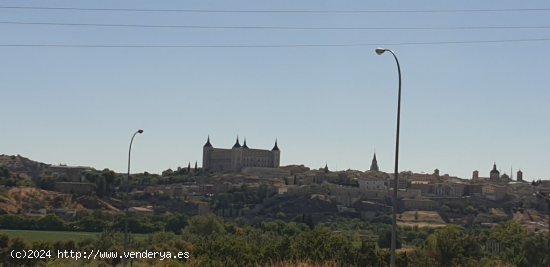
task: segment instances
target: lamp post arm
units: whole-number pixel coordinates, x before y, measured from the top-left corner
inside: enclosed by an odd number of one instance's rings
[[[133,141],[135,137],[139,132],[140,131],[136,131],[133,135],[131,139],[130,146],[129,144],[128,159],[128,167],[126,183],[126,190],[128,193],[129,187],[130,172],[131,158],[131,150]]]

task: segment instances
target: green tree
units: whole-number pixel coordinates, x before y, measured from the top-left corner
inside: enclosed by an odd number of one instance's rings
[[[525,261],[519,266],[528,266],[537,267],[550,266],[550,255],[549,251],[550,245],[550,236],[546,236],[540,233],[536,233],[534,234],[530,234],[526,240],[523,246],[523,250],[525,253]]]
[[[183,214],[179,213],[181,214],[176,214],[168,216],[166,220],[165,229],[166,231],[170,231],[177,234],[180,234],[183,229],[187,224],[187,217]]]
[[[228,193],[220,193],[214,197],[213,202],[214,209],[217,211],[221,209],[222,213],[221,216],[224,217],[225,217],[225,210],[230,207],[230,206],[232,203],[232,195]]]
[[[390,248],[391,246],[391,238],[392,234],[391,229],[387,229],[380,235],[379,236],[378,243],[379,247],[384,248]],[[399,237],[399,230],[397,233],[396,243],[396,247],[397,249],[401,248],[402,244],[401,245],[401,240]]]
[[[10,240],[8,235],[4,234],[0,234],[0,261],[3,262],[8,262],[10,256],[8,250],[7,250],[10,243]]]
[[[302,232],[291,241],[291,253],[294,260],[306,260],[316,262],[322,262],[330,260],[334,260],[338,262],[350,264],[353,259],[352,247],[350,242],[343,236],[334,234],[328,228],[322,227],[318,227],[313,230]]]
[[[220,234],[225,232],[224,224],[222,220],[218,217],[214,215],[207,215],[205,216],[195,216],[190,218],[187,225],[184,229],[184,235],[210,236],[216,234]]]
[[[467,214],[473,215],[477,215],[479,212],[476,208],[471,205],[468,205],[465,210]]]
[[[96,180],[96,194],[98,197],[102,197],[106,196],[107,190],[107,184],[105,180],[105,177],[101,176],[98,176]]]
[[[227,266],[231,267],[246,266],[256,266],[261,261],[260,256],[261,255],[260,248],[255,241],[246,236],[228,235],[214,235],[204,239],[196,244],[196,250],[194,251],[194,255],[198,255],[203,261],[200,266]]]
[[[374,266],[385,266],[386,264],[385,260],[384,260],[383,256],[377,247],[375,242],[363,240],[360,247],[357,252],[357,256],[356,265],[361,267]]]
[[[451,266],[454,264],[459,264],[467,258],[477,258],[481,257],[481,252],[480,239],[477,235],[468,233],[458,226],[454,225],[449,225],[435,231],[436,232],[428,237],[426,247],[429,252],[433,254],[440,266]]]
[[[409,265],[409,266],[420,267],[429,267],[438,266],[438,264],[437,260],[433,257],[433,253],[425,251],[417,250],[416,249],[413,253],[409,253],[410,258]]]
[[[304,223],[309,226],[310,229],[314,229],[315,225],[315,223],[311,214],[309,214],[305,217],[305,221]]]
[[[28,258],[14,258],[10,256],[12,255],[7,254],[7,258],[4,262],[6,266],[31,266],[32,264],[32,260]],[[10,240],[10,244],[7,250],[8,254],[9,252],[13,251],[20,252],[27,249],[28,248],[22,238],[17,237]]]
[[[113,171],[108,169],[104,169],[101,174],[102,178],[103,177],[105,184],[105,193],[107,196],[111,196],[114,190],[116,175],[117,174]]]
[[[83,217],[82,217],[77,221],[72,224],[74,229],[79,231],[94,232],[99,232],[103,231],[107,228],[109,227],[109,223],[105,220],[97,219],[91,216],[85,216]]]
[[[493,230],[490,235],[490,239],[497,241],[503,249],[502,248],[501,256],[503,259],[516,265],[525,265],[525,252],[523,249],[524,244],[526,240],[527,232],[521,225],[514,221],[508,221],[503,223],[498,224]]]
[[[35,222],[33,219],[27,218],[19,215],[7,214],[3,214],[5,215],[0,215],[0,228],[7,229],[34,229],[35,227]]]
[[[49,214],[45,216],[36,221],[36,227],[41,230],[54,230],[52,231],[59,230],[66,230],[66,227],[64,221],[57,216],[53,214]]]
[[[10,177],[10,173],[8,169],[6,167],[2,166],[0,166],[0,178],[8,178]]]
[[[113,230],[124,231],[125,223],[126,219],[128,223],[128,230],[133,233],[152,233],[161,230],[159,226],[151,222],[150,217],[145,217],[131,216],[127,218],[125,216],[119,218],[113,223],[112,228]]]

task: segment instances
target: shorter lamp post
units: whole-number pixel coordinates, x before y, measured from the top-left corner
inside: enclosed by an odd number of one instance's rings
[[[124,237],[124,245],[123,249],[125,254],[127,251],[128,244],[129,238],[128,227],[129,211],[128,206],[129,184],[130,175],[131,155],[131,150],[133,141],[135,136],[139,133],[139,134],[143,133],[143,129],[138,129],[133,135],[129,146],[128,159],[128,166],[127,177],[125,185],[125,191],[126,191],[124,204],[125,210],[125,214]],[[127,259],[124,259],[124,266],[128,265],[127,264]]]

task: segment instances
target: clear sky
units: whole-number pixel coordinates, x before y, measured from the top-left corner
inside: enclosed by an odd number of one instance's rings
[[[401,63],[403,80],[400,171],[431,172],[437,167],[443,173],[469,178],[473,170],[480,170],[480,176],[487,176],[494,161],[503,173],[521,168],[526,179],[548,179],[550,151],[550,94],[548,82],[550,55],[550,41],[407,45],[402,43],[550,39],[550,10],[441,12],[273,12],[185,12],[109,11],[0,8],[0,108],[0,153],[23,156],[46,163],[90,166],[126,172],[129,139],[139,127],[146,131],[135,139],[132,154],[132,172],[156,172],[202,161],[202,147],[208,134],[214,147],[231,148],[237,135],[246,139],[249,147],[271,149],[278,138],[282,164],[304,164],[315,169],[328,164],[331,169],[368,169],[375,150],[381,170],[393,171],[397,96],[397,71],[392,55],[377,56],[373,51],[379,44],[395,50]],[[130,9],[329,11],[362,10],[408,11],[550,8],[548,1],[408,1],[203,1],[133,1],[0,1],[0,6],[64,7]],[[337,29],[280,29],[80,26],[31,25],[19,23],[64,23],[315,28],[341,28]],[[19,45],[113,45],[118,46],[191,45],[215,47],[144,48],[126,47],[13,47]],[[219,47],[215,46],[312,45],[364,44],[355,46],[303,47]],[[455,27],[536,27],[513,29],[459,29]],[[340,29],[372,27],[385,29]],[[432,29],[401,29],[405,27]]]

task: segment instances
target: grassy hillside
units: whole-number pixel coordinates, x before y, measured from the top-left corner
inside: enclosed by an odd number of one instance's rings
[[[87,238],[96,238],[101,233],[87,232],[58,231],[42,231],[20,230],[0,230],[0,234],[4,234],[8,235],[11,239],[17,237],[21,237],[26,243],[31,243],[35,241],[65,241],[72,240],[76,242],[83,240]],[[145,234],[132,234],[132,237],[136,239],[144,239],[149,235]]]

